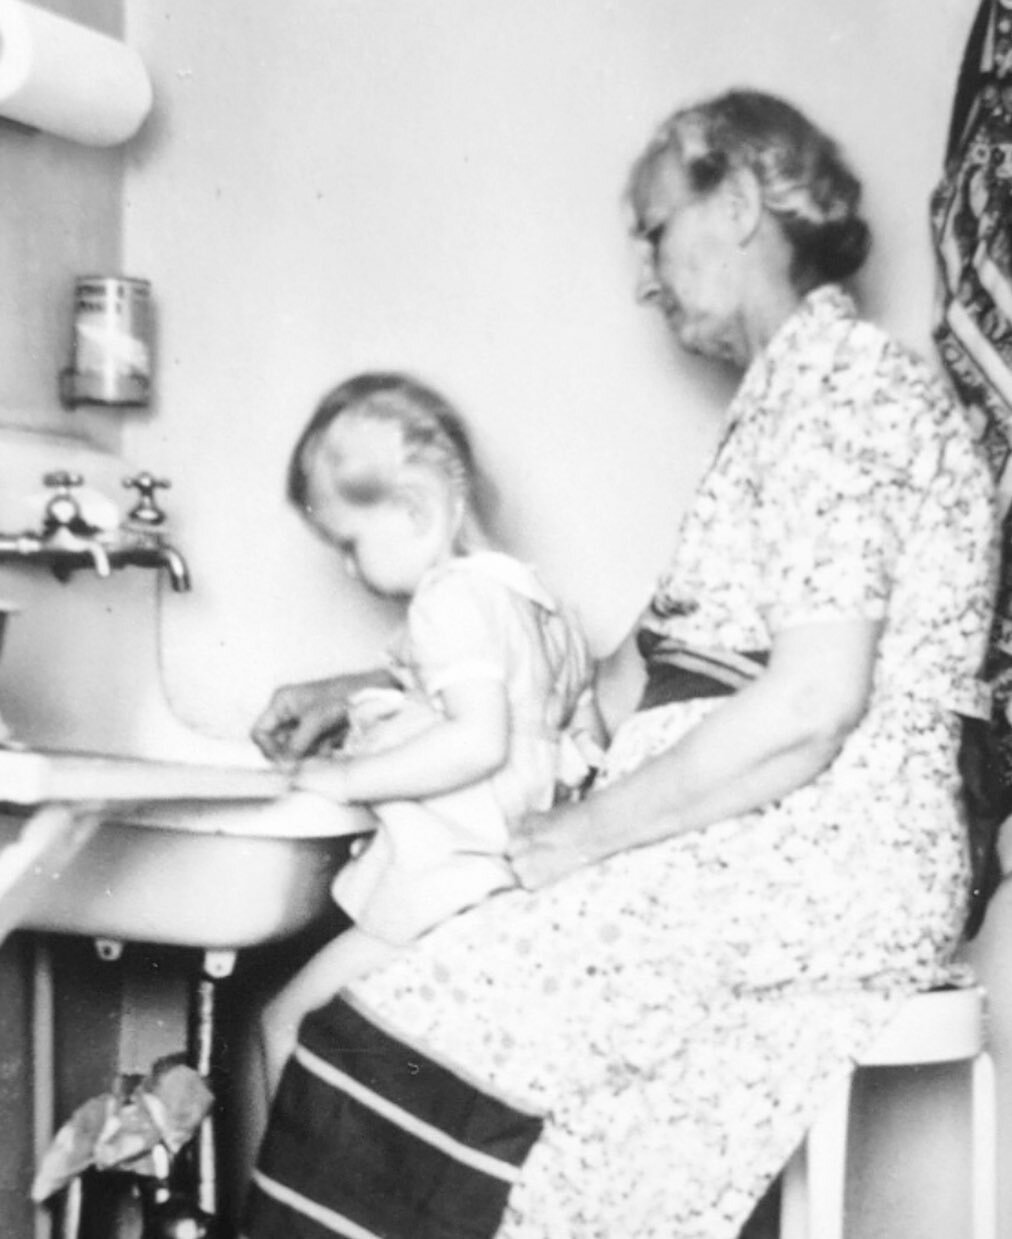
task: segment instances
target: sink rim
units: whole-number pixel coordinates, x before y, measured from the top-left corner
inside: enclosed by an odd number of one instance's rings
[[[291,937],[335,907],[329,890],[335,874],[348,855],[350,840],[341,836],[300,838],[241,836],[149,826],[144,828],[103,817],[84,844],[68,859],[43,859],[29,875],[25,910],[17,919],[16,929],[213,950],[240,950]],[[0,814],[0,845],[17,838],[28,819],[24,813],[4,812]]]

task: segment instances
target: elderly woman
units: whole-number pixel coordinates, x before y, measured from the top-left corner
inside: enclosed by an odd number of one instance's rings
[[[498,1236],[502,1239],[716,1239],[733,1236],[803,1135],[828,1091],[911,992],[950,980],[968,896],[966,831],[957,766],[961,714],[986,713],[977,678],[990,618],[995,531],[989,479],[965,420],[921,363],[857,315],[838,282],[859,269],[869,244],[856,181],[833,143],[794,108],[768,95],[738,90],[673,114],[634,165],[628,194],[643,260],[641,299],[659,308],[681,346],[745,371],[715,455],[682,522],[674,556],[632,638],[644,671],[640,705],[615,731],[604,770],[592,795],[524,823],[512,856],[522,888],[496,897],[429,934],[408,958],[367,978],[308,1020],[282,1088],[252,1190],[246,1233],[251,1236]],[[301,746],[341,702],[281,692],[259,725],[262,744],[276,750],[282,724],[302,724]]]

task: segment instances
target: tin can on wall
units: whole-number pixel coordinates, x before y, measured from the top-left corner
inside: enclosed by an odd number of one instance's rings
[[[150,280],[125,277],[88,276],[79,278],[75,285],[71,366],[61,376],[62,397],[70,405],[87,403],[105,405],[146,406],[150,399],[152,371],[152,313]]]

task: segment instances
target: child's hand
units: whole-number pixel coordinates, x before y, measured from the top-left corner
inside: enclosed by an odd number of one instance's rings
[[[315,793],[339,804],[350,804],[351,800],[348,790],[347,768],[348,762],[339,758],[311,759],[303,762],[295,771],[291,778],[290,785],[293,790]]]
[[[290,767],[311,752],[316,752],[344,728],[347,720],[346,696],[339,690],[339,680],[285,686],[276,690],[269,704],[254,725],[251,735],[254,742],[267,758],[282,767]]]

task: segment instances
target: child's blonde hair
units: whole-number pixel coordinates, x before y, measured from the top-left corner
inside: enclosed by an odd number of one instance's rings
[[[331,426],[339,418],[355,418],[394,426],[399,430],[406,464],[423,464],[442,476],[471,516],[479,502],[479,476],[468,436],[459,415],[445,398],[415,378],[398,372],[369,372],[352,377],[325,394],[294,446],[287,470],[286,498],[304,515],[311,516],[308,473],[316,453]],[[388,496],[378,479],[375,488],[362,488],[355,498],[364,504]]]

